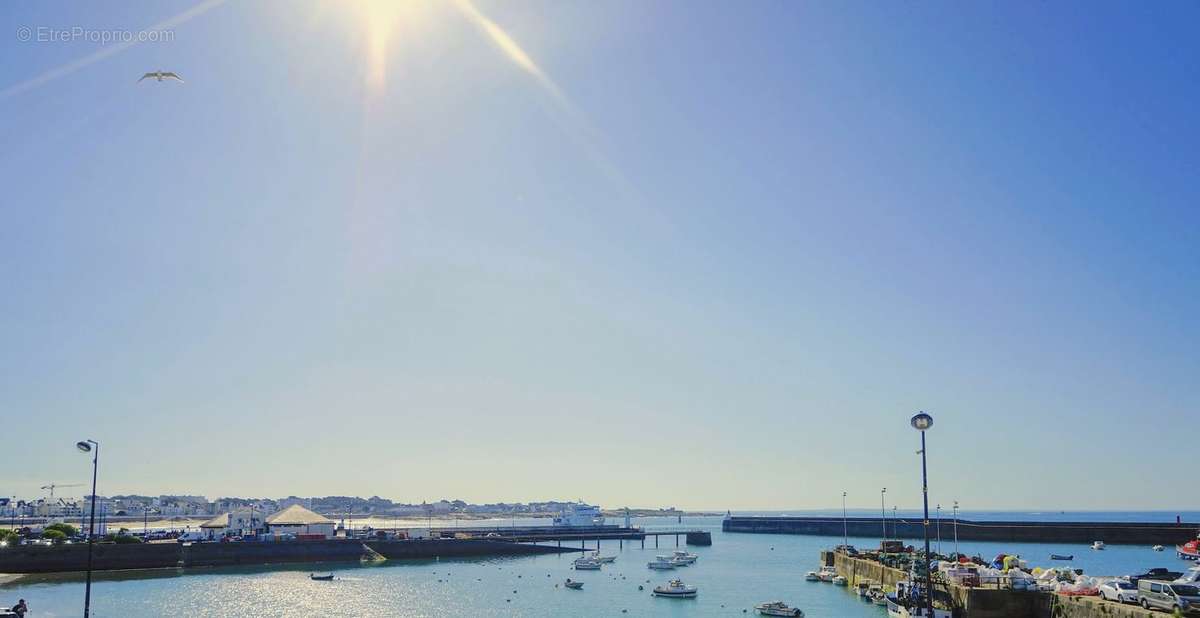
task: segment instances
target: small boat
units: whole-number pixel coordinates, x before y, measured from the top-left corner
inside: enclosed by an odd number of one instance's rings
[[[1189,541],[1183,545],[1177,545],[1176,549],[1178,557],[1185,560],[1196,561],[1200,560],[1200,536],[1197,539]]]
[[[1103,550],[1106,548],[1104,541],[1094,541],[1091,547],[1094,550]]]
[[[1073,555],[1069,555],[1051,554],[1050,556],[1050,560],[1067,561],[1073,560]]]
[[[844,576],[838,575],[832,579],[832,583],[836,586],[844,587],[848,585],[848,580]]]
[[[672,598],[693,598],[697,595],[698,591],[697,587],[684,584],[680,579],[674,579],[665,585],[656,586],[653,591],[653,596],[658,596]]]
[[[332,573],[321,575],[310,573],[310,579],[314,581],[334,581],[334,574]]]
[[[1152,548],[1153,551],[1159,552],[1164,551],[1164,546],[1160,545],[1154,545]]]
[[[659,556],[653,561],[647,563],[647,568],[658,570],[669,570],[674,569],[678,566],[675,563],[663,556]]]
[[[793,608],[781,601],[774,601],[776,602],[760,603],[753,608],[761,615],[768,616],[804,617],[804,612],[797,608]]]
[[[575,581],[569,578],[563,583],[566,588],[573,589],[577,590],[583,587],[584,583],[580,581]]]
[[[591,553],[591,559],[601,563],[602,564],[609,564],[615,562],[617,556],[601,556],[598,550]]]
[[[818,579],[823,582],[829,583],[832,582],[837,575],[836,568],[829,566],[823,566],[817,573]]]
[[[681,550],[677,550],[673,552],[672,560],[679,561],[688,564],[692,564],[696,562],[699,556],[696,554]]]
[[[868,597],[875,605],[882,606],[887,606],[887,596],[882,587],[877,585],[872,585],[868,592]]]
[[[854,590],[856,595],[864,599],[868,598],[868,594],[871,586],[870,581],[862,580],[857,583]]]
[[[819,581],[820,579],[819,574],[815,571],[808,571],[805,576],[805,581]]]
[[[600,570],[602,565],[601,562],[588,558],[579,558],[574,561],[573,565],[576,570]]]

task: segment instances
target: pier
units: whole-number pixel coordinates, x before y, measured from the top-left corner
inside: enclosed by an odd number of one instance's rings
[[[529,527],[449,528],[439,528],[431,530],[431,535],[449,538],[458,535],[467,535],[477,537],[497,538],[518,543],[571,542],[580,542],[586,550],[588,542],[594,542],[597,549],[601,541],[618,541],[619,546],[623,548],[625,541],[637,541],[643,549],[648,538],[653,539],[653,547],[659,547],[663,536],[673,540],[676,547],[681,546],[681,540],[688,545],[707,546],[712,544],[711,532],[693,529],[675,529],[648,531],[641,528],[631,528],[612,526],[580,527],[558,527],[534,526]]]
[[[1053,522],[1045,521],[989,521],[953,520],[944,518],[940,520],[930,519],[930,536],[953,537],[957,527],[957,538],[964,540],[1023,542],[1089,543],[1098,540],[1111,544],[1179,545],[1196,538],[1200,528],[1200,523]],[[894,539],[922,539],[925,531],[921,518],[806,517],[727,517],[722,524],[722,531],[770,534],[797,534],[842,537],[844,533],[852,537],[880,538],[886,525],[886,537]]]

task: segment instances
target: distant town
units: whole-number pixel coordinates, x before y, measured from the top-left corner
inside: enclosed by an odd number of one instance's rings
[[[461,500],[441,500],[434,502],[402,503],[377,496],[366,498],[351,496],[264,498],[223,497],[213,500],[197,495],[125,495],[96,496],[96,514],[110,520],[123,519],[133,520],[182,518],[186,519],[207,518],[222,513],[247,510],[270,514],[297,505],[329,517],[422,517],[476,519],[495,517],[553,517],[575,503],[567,501],[474,504]],[[44,497],[34,499],[0,498],[0,515],[5,521],[28,518],[65,519],[84,517],[90,514],[91,495],[80,498]],[[631,516],[665,515],[672,516],[686,513],[673,507],[627,509]],[[607,516],[625,516],[626,508],[604,511]]]

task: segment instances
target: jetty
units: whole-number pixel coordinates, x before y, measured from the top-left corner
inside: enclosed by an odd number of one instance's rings
[[[1098,539],[1110,544],[1179,545],[1196,538],[1200,530],[1200,522],[1167,523],[1024,521],[977,521],[944,519],[929,521],[931,538],[941,533],[942,538],[956,537],[962,540],[1059,543],[1091,543]],[[814,535],[823,536],[880,537],[886,528],[886,537],[894,539],[922,539],[924,532],[924,521],[919,518],[910,518],[754,516],[728,516],[722,522],[723,532]]]
[[[622,548],[625,541],[638,541],[644,549],[646,539],[653,539],[654,547],[660,547],[660,538],[664,537],[673,538],[675,547],[680,546],[682,540],[686,545],[707,546],[712,544],[711,533],[705,530],[687,529],[646,530],[642,528],[613,526],[567,527],[532,526],[520,527],[501,527],[445,528],[436,528],[430,531],[433,536],[451,537],[462,535],[480,538],[495,538],[519,543],[570,542],[580,542],[586,548],[589,541],[597,544],[602,541],[617,541]]]

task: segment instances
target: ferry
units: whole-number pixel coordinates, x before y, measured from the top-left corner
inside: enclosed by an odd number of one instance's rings
[[[671,598],[695,598],[698,592],[697,587],[685,585],[681,580],[673,579],[666,585],[656,586],[653,591],[653,595]]]
[[[581,502],[577,504],[571,504],[561,511],[558,516],[553,519],[553,526],[560,527],[595,527],[604,525],[605,519],[602,515],[599,507],[588,505]]]

